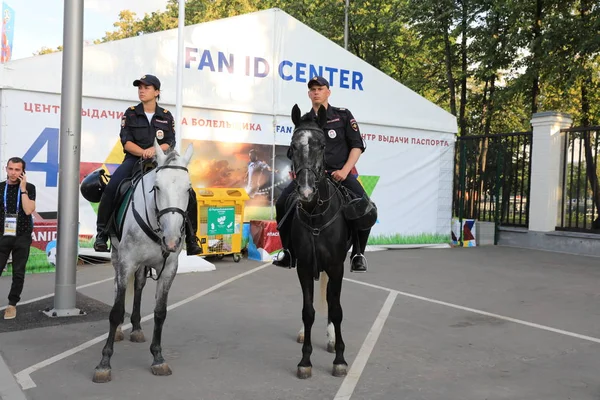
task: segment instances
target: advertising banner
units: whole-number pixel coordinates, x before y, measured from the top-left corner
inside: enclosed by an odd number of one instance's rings
[[[2,29],[1,46],[0,63],[4,63],[10,61],[12,57],[13,42],[14,38],[15,18],[15,12],[7,3],[3,2],[2,7]]]

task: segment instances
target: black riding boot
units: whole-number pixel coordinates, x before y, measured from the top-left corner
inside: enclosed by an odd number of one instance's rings
[[[190,190],[189,195],[189,199],[187,211],[189,221],[186,225],[186,251],[188,256],[202,254],[202,248],[199,246],[198,241],[196,234],[198,226],[197,203],[195,192],[192,190]]]
[[[357,249],[355,244],[353,246],[351,257],[351,272],[367,272],[367,261],[364,255],[370,232],[370,228],[369,230],[365,230],[355,231],[353,234],[355,237],[354,243],[358,241],[359,248]]]
[[[111,205],[109,200],[102,196],[98,209],[97,222],[97,233],[95,241],[93,245],[94,250],[98,252],[109,252],[108,243],[108,236],[107,227],[111,213]]]

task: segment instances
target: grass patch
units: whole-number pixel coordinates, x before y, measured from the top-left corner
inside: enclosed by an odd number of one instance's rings
[[[451,238],[450,234],[446,235],[422,233],[423,234],[411,235],[403,235],[399,234],[385,235],[374,235],[369,238],[368,244],[373,245],[407,244],[442,244],[451,242]]]
[[[275,220],[275,211],[273,208],[273,216],[271,217],[271,206],[252,206],[250,207],[245,207],[244,212],[244,222],[248,222],[251,220]]]

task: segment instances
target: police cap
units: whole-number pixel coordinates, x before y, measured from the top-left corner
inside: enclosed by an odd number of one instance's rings
[[[133,82],[133,86],[138,86],[141,84],[147,85],[154,86],[155,89],[160,90],[161,85],[160,81],[156,76],[147,74],[149,75],[143,75],[140,79],[138,79]]]
[[[325,86],[329,89],[330,86],[329,83],[324,77],[320,76],[316,76],[314,77],[308,81],[308,87],[310,88],[315,85],[320,86]]]

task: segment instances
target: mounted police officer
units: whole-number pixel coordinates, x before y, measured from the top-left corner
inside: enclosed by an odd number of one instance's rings
[[[365,149],[358,125],[351,112],[346,109],[332,106],[327,102],[331,93],[328,81],[319,75],[308,81],[308,95],[312,103],[312,109],[310,113],[316,118],[318,110],[321,105],[327,109],[327,123],[323,129],[325,134],[326,143],[325,154],[325,169],[332,179],[340,183],[360,198],[369,199],[362,186],[351,172]],[[371,228],[365,229],[357,229],[353,226],[353,234],[359,236],[352,243],[359,243],[358,247],[353,245],[351,260],[351,272],[363,272],[367,270],[366,260],[364,254]],[[278,225],[286,212],[286,202],[288,197],[295,189],[295,181],[292,181],[282,192],[276,203],[276,216]],[[287,218],[280,227],[280,236],[284,249],[290,249],[291,218]],[[274,261],[274,265],[289,267],[293,265],[293,257],[288,250],[285,250],[283,260]]]
[[[175,145],[175,122],[171,113],[157,104],[160,97],[160,90],[161,84],[158,78],[152,75],[145,75],[133,82],[133,86],[138,87],[138,96],[141,102],[136,106],[132,106],[125,111],[121,121],[121,127],[120,136],[125,155],[124,160],[112,175],[102,194],[98,210],[96,239],[94,243],[94,250],[100,252],[108,252],[108,227],[109,219],[115,208],[115,196],[120,183],[125,179],[132,176],[135,165],[142,159],[152,159],[155,155],[154,143],[155,137],[163,152]],[[188,256],[199,254],[203,251],[198,244],[196,235],[197,227],[197,199],[194,191],[190,189],[188,207],[187,211],[191,224],[186,224],[186,247]]]

